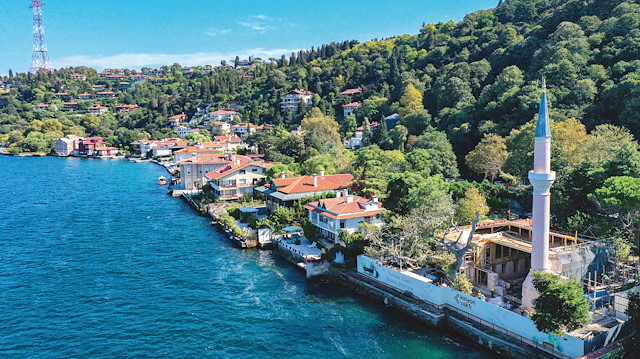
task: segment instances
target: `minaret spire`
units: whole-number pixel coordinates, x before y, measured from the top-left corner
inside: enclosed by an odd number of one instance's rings
[[[545,78],[542,77],[542,96],[538,114],[538,118],[536,126],[534,148],[534,165],[528,176],[533,188],[532,229],[532,241],[531,270],[523,284],[522,301],[525,309],[531,312],[533,299],[538,295],[532,282],[532,273],[536,271],[544,272],[549,271],[549,238],[550,216],[550,189],[555,179],[555,172],[551,170],[550,162],[551,154],[551,137],[549,111],[548,109]]]

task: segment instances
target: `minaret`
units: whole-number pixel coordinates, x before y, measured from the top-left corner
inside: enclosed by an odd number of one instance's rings
[[[538,294],[532,282],[532,273],[536,271],[545,272],[549,270],[549,238],[550,216],[550,189],[555,179],[555,172],[550,169],[551,147],[550,123],[545,81],[543,77],[542,82],[543,91],[539,111],[535,135],[534,152],[534,169],[528,173],[528,177],[533,187],[532,230],[532,242],[531,269],[523,285],[522,297],[523,307],[528,311],[532,311],[532,301]]]

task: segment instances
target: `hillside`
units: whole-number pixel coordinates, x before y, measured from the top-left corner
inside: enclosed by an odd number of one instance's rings
[[[599,211],[586,198],[610,176],[640,175],[637,139],[640,135],[640,1],[586,0],[504,0],[494,9],[468,14],[460,23],[425,24],[416,34],[366,42],[348,41],[328,44],[277,59],[254,59],[252,64],[183,69],[179,64],[163,67],[161,74],[149,74],[144,81],[135,82],[136,71],[121,70],[122,78],[111,82],[89,68],[60,69],[54,73],[18,74],[3,78],[5,90],[0,90],[0,141],[15,148],[47,149],[63,132],[103,136],[111,144],[126,148],[130,142],[139,138],[174,136],[167,117],[184,112],[190,116],[210,102],[214,110],[238,104],[241,121],[279,126],[277,130],[248,138],[273,160],[296,172],[313,172],[321,165],[331,172],[349,170],[362,179],[354,184],[362,193],[387,192],[391,175],[411,169],[424,175],[495,177],[503,169],[525,184],[530,161],[530,123],[536,114],[541,94],[540,79],[546,77],[554,136],[554,168],[569,181],[578,181],[578,173],[592,175],[597,166],[599,179],[589,183],[560,183],[558,188],[565,191],[560,200],[582,204],[592,216]],[[484,137],[498,152],[480,152],[505,159],[506,163],[491,174],[481,169],[467,167],[466,157]],[[294,88],[313,91],[312,109],[303,106],[293,115],[280,111],[280,99]],[[365,138],[365,145],[376,144],[354,154],[344,150],[342,143],[360,125],[368,132],[375,121],[382,125]],[[75,100],[79,93],[97,93],[93,86],[100,84],[115,92],[115,98]],[[111,108],[109,114],[99,116],[87,115],[86,108],[97,103]],[[351,101],[362,102],[352,118],[343,119],[342,106]],[[78,103],[78,109],[64,109],[59,93],[66,92]],[[399,126],[389,130],[382,119],[396,112],[400,114]],[[114,113],[117,104],[135,104],[142,108],[129,113]],[[60,111],[35,111],[33,104],[58,104]],[[339,92],[360,87],[361,95],[339,99]],[[303,137],[288,134],[300,125],[309,133]],[[369,162],[375,160],[394,167],[374,170]],[[577,213],[574,205],[571,210],[558,216],[564,222]],[[87,75],[85,80],[72,80],[73,73]],[[588,161],[595,152],[601,154],[596,164]],[[134,82],[135,89],[124,89],[122,82]],[[610,162],[624,159],[628,163],[615,166]],[[607,151],[607,141],[615,141],[614,149]],[[396,184],[408,191],[405,184]]]

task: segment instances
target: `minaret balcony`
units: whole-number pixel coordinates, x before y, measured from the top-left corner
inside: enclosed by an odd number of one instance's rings
[[[555,180],[556,174],[553,170],[548,173],[537,173],[533,171],[529,171],[528,177],[533,187],[533,195],[550,195],[550,190],[551,186]]]

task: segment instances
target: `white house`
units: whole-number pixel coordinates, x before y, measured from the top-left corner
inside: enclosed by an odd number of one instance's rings
[[[209,121],[216,121],[233,122],[235,117],[238,113],[236,111],[230,110],[216,110],[218,111],[209,112],[207,119]]]
[[[180,137],[185,137],[189,134],[191,133],[191,128],[186,126],[178,126],[175,131],[176,134]]]
[[[88,112],[93,115],[101,115],[105,114],[108,110],[108,107],[102,106],[98,104],[96,104],[96,105],[88,107]]]
[[[230,134],[231,130],[231,126],[230,124],[226,122],[216,121],[212,121],[207,124],[211,127],[214,126],[218,126],[224,134]]]
[[[80,138],[75,135],[68,135],[61,138],[56,142],[55,147],[55,155],[58,156],[64,157],[73,155],[74,151],[78,149],[79,142]]]
[[[299,104],[304,103],[305,105],[309,105],[313,98],[314,93],[310,91],[295,89],[293,91],[289,92],[286,96],[282,98],[281,103],[281,110],[284,112],[290,111],[296,113],[299,105]]]
[[[172,126],[176,127],[185,122],[188,120],[188,116],[186,114],[182,113],[181,114],[175,115],[168,118],[169,124]]]
[[[360,103],[356,102],[354,102],[341,106],[343,107],[343,111],[344,117],[345,118],[349,117],[359,106],[360,108]]]
[[[248,145],[242,141],[242,139],[235,135],[231,135],[229,136],[214,136],[215,141],[219,141],[224,142],[227,144],[227,150],[229,151],[233,151],[239,148],[248,148]]]
[[[359,232],[359,226],[362,222],[381,227],[384,223],[377,215],[387,210],[378,202],[377,196],[373,196],[371,200],[360,197],[347,194],[334,198],[323,199],[315,202],[311,202],[303,207],[309,211],[309,218],[312,224],[317,228],[316,235],[336,243],[339,241],[339,230],[344,230],[350,233]]]
[[[33,105],[34,110],[50,110],[57,111],[58,109],[58,107],[57,106],[53,104],[49,105],[50,104],[39,103],[41,104]]]
[[[214,191],[215,196],[222,200],[232,200],[237,199],[246,194],[252,194],[255,187],[266,180],[266,169],[271,167],[272,163],[263,162],[243,161],[238,159],[230,163],[209,173],[205,176]]]
[[[257,126],[253,124],[249,123],[238,123],[238,124],[231,126],[231,133],[241,138],[243,138],[255,133],[256,132]]]

